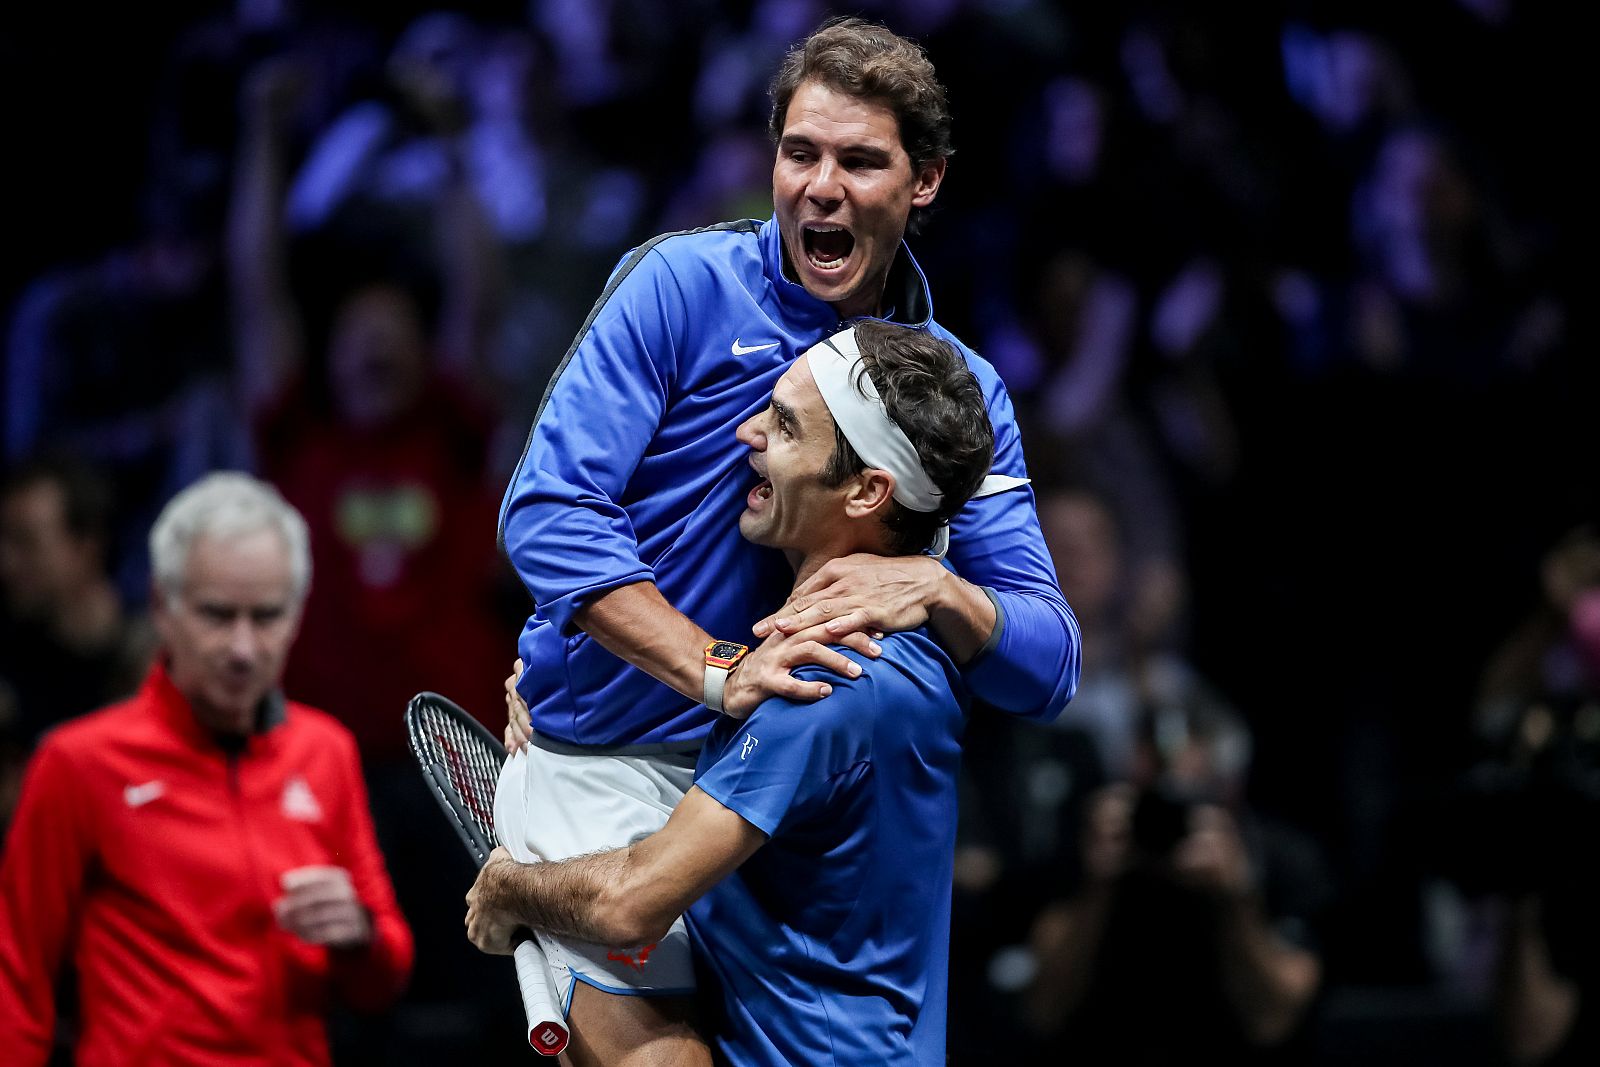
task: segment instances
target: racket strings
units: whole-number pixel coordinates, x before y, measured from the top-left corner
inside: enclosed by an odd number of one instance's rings
[[[453,715],[441,708],[430,705],[420,709],[419,737],[425,750],[425,760],[440,767],[485,839],[491,842],[495,840],[494,817],[494,798],[501,765],[499,749],[490,750],[482,740],[467,730]]]

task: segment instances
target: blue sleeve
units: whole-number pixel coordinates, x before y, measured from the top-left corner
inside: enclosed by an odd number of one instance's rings
[[[798,671],[797,676],[827,677],[836,689],[827,699],[813,704],[799,704],[780,698],[771,698],[758,707],[712,766],[703,769],[695,782],[703,791],[771,837],[788,821],[807,810],[811,803],[824,797],[834,778],[869,760],[874,706],[871,681],[866,674],[856,679],[840,679],[814,668]]]
[[[654,579],[653,571],[640,560],[636,534],[622,503],[624,490],[659,427],[677,371],[677,338],[682,336],[686,301],[668,265],[658,252],[642,251],[628,257],[614,273],[547,390],[501,508],[500,533],[503,549],[541,611],[563,633],[573,632],[572,615],[588,601],[615,587]]]
[[[1079,624],[1060,590],[1051,559],[1041,531],[1031,487],[1025,486],[970,501],[952,523],[949,561],[960,576],[994,593],[997,633],[961,673],[975,697],[1002,710],[1042,722],[1056,718],[1076,691],[1081,665]],[[992,473],[1027,477],[1015,415],[1003,385],[992,372],[979,378],[984,384],[996,441]]]

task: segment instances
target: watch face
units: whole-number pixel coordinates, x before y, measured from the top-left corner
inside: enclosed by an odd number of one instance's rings
[[[713,658],[725,660],[733,658],[746,650],[744,646],[736,643],[724,641],[719,641],[714,643],[708,651],[708,655]]]

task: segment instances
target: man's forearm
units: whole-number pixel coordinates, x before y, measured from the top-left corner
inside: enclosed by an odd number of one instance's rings
[[[1285,942],[1267,924],[1254,900],[1242,899],[1226,903],[1227,912],[1221,928],[1224,994],[1232,1005],[1246,1035],[1257,1044],[1265,1046],[1281,1042],[1294,1031],[1320,983],[1320,964],[1315,954]]]
[[[618,587],[578,610],[573,621],[610,652],[696,702],[704,700],[706,676],[705,649],[712,636],[670,605],[652,583],[640,582]],[[749,715],[761,701],[773,696],[805,701],[819,700],[832,690],[826,682],[796,679],[791,672],[797,665],[816,664],[843,676],[859,675],[859,667],[839,653],[822,645],[772,638],[756,648],[726,680],[721,711],[739,717]],[[864,635],[852,635],[843,641],[861,652]]]
[[[474,911],[488,913],[501,925],[524,926],[559,936],[617,946],[639,945],[661,938],[686,908],[755,852],[765,842],[765,833],[693,786],[660,831],[620,849],[558,861],[519,864],[500,848],[483,869],[469,897],[469,932]]]
[[[711,636],[672,606],[652,583],[642,582],[616,587],[578,610],[573,617],[576,624],[608,651],[693,700],[699,701],[703,694],[705,668],[703,651]]]
[[[1075,900],[1046,909],[1036,923],[1032,937],[1032,946],[1037,964],[1035,978],[1024,999],[1026,1018],[1036,1033],[1046,1036],[1054,1035],[1078,1010],[1086,993],[1106,927],[1111,902],[1109,889],[1103,884],[1093,884]]]
[[[626,848],[561,861],[523,864],[507,860],[493,867],[494,878],[485,882],[487,907],[515,917],[520,924],[552,935],[611,945],[629,945],[650,939],[651,933],[613,904],[619,896],[615,887],[625,884],[630,849]]]
[[[1569,1035],[1581,1004],[1577,986],[1555,972],[1543,934],[1539,899],[1528,898],[1510,902],[1504,921],[1501,954],[1495,974],[1495,1006],[1508,1058],[1515,1064],[1539,1063],[1553,1055]]]

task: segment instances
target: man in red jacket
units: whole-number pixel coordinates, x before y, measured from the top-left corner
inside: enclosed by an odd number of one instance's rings
[[[327,1064],[324,1014],[335,997],[358,1009],[381,1009],[399,996],[411,968],[412,942],[376,845],[356,749],[350,733],[324,712],[282,699],[276,687],[300,618],[310,570],[306,523],[270,486],[240,474],[213,474],[185,490],[166,507],[152,529],[153,617],[162,652],[136,697],[65,724],[44,738],[30,765],[0,868],[0,1047],[7,1064],[43,1064],[54,1041],[56,974],[70,951],[80,980],[78,1062],[100,1064]]]

